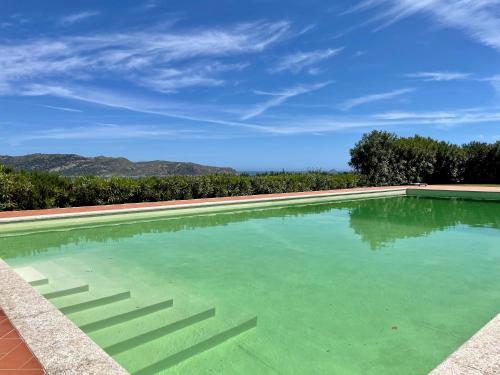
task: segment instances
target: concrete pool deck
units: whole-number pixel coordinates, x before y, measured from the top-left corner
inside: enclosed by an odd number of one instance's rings
[[[11,324],[47,374],[68,374],[75,373],[102,374],[126,374],[127,372],[56,308],[42,296],[4,262],[0,258],[0,308],[6,315],[5,324]],[[378,187],[263,195],[130,204],[6,212],[0,212],[0,226],[8,223],[33,222],[41,220],[140,212],[249,203],[298,200],[310,198],[321,198],[344,199],[390,195],[405,195],[429,197],[450,197],[500,200],[500,187],[476,186],[411,186]],[[500,315],[498,315],[431,372],[432,375],[456,375],[460,374],[485,375],[500,374]],[[1,362],[3,355],[0,350],[0,375],[7,373]]]

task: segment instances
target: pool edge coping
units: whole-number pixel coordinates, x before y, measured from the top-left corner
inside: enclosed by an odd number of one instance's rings
[[[120,365],[72,322],[22,278],[4,261],[0,257],[0,306],[13,324],[48,374],[59,374],[74,373],[75,368],[89,373],[128,374]],[[211,199],[197,202],[168,204],[145,207],[107,209],[67,213],[0,218],[0,223],[15,223],[53,219],[59,219],[153,211],[260,202],[277,202],[285,200],[297,200],[310,198],[347,196],[355,194],[369,195],[384,192],[399,192],[404,191],[403,195],[408,195],[409,190],[426,190],[430,192],[442,192],[441,197],[462,197],[464,192],[472,193],[471,198],[481,199],[487,193],[499,194],[495,199],[500,200],[500,188],[487,188],[432,186],[395,186],[379,188],[343,189],[325,191],[276,194],[260,196],[232,197],[236,199],[216,200]],[[480,329],[468,340],[430,372],[431,375],[451,375],[464,374],[465,369],[467,374],[491,375],[499,372],[489,372],[490,368],[500,371],[500,313]],[[51,338],[63,352],[54,353],[54,347],[47,338]],[[101,366],[94,372],[85,366]],[[85,349],[75,351],[72,345]],[[40,340],[40,332],[47,333]],[[79,360],[83,353],[89,356]],[[34,306],[36,313],[30,313]],[[25,300],[34,301],[32,305]],[[71,355],[62,355],[69,351]],[[68,331],[61,330],[60,325]],[[485,356],[490,362],[484,361]],[[12,280],[14,284],[5,281]],[[46,323],[50,324],[49,331]]]
[[[312,198],[347,196],[357,194],[366,194],[388,192],[402,192],[406,195],[412,195],[434,197],[488,199],[500,200],[500,187],[439,185],[402,185],[398,186],[368,187],[347,188],[328,190],[282,193],[224,197],[178,200],[107,205],[44,209],[36,210],[6,211],[0,212],[0,224],[46,220],[97,216],[144,212],[151,212],[165,210],[173,210],[185,208],[198,208],[224,205],[243,204],[257,202],[274,202]]]
[[[357,194],[368,194],[386,192],[406,192],[408,186],[399,186],[397,187],[358,188],[318,191],[258,195],[248,196],[243,196],[197,199],[182,201],[175,201],[151,202],[153,205],[127,208],[128,204],[122,205],[114,205],[90,206],[90,211],[85,211],[85,207],[76,207],[71,209],[83,209],[79,212],[57,213],[49,213],[45,214],[24,216],[0,217],[0,224],[26,222],[44,220],[74,218],[83,217],[120,214],[169,210],[188,208],[196,208],[226,205],[265,202],[274,202],[312,198],[346,196]],[[55,210],[66,210],[64,208]],[[21,213],[25,211],[14,211]]]
[[[470,338],[429,373],[429,375],[496,375],[500,374],[500,312]]]

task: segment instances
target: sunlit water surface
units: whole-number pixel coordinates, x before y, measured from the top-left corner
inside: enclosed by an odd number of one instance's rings
[[[30,267],[49,278],[49,284],[36,287],[41,293],[86,285],[90,291],[51,299],[57,307],[75,306],[81,302],[130,291],[130,296],[105,305],[74,312],[69,308],[66,314],[78,325],[84,327],[95,341],[131,372],[178,374],[425,374],[435,366],[500,311],[500,202],[492,202],[399,197],[391,198],[281,207],[110,225],[95,228],[55,231],[0,239],[0,254],[12,267]],[[160,310],[121,322],[108,318],[154,304],[165,301]],[[101,326],[87,324],[102,320]]]

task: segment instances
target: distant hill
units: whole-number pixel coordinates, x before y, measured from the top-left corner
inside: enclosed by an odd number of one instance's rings
[[[115,176],[141,177],[150,176],[189,175],[226,174],[236,174],[235,170],[231,168],[227,168],[208,166],[186,162],[158,161],[134,162],[122,157],[106,157],[102,156],[94,157],[85,157],[73,154],[31,154],[23,156],[0,156],[0,164],[6,165],[18,170],[32,170],[52,172],[56,172],[65,176],[72,176],[93,175],[106,177]]]

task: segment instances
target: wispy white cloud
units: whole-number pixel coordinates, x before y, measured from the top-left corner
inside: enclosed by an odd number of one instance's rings
[[[281,113],[276,116],[266,117],[257,122],[228,120],[208,115],[190,115],[191,106],[172,102],[158,101],[129,97],[112,92],[105,93],[101,90],[93,91],[84,89],[77,91],[67,87],[32,87],[31,95],[41,95],[48,94],[66,99],[79,100],[113,108],[180,120],[176,122],[169,121],[167,125],[148,126],[134,125],[113,128],[114,124],[99,124],[95,127],[89,126],[68,128],[64,126],[16,135],[12,142],[22,142],[34,139],[101,139],[138,138],[230,138],[234,136],[241,137],[258,135],[265,136],[332,133],[342,131],[359,129],[364,131],[386,127],[400,128],[404,126],[427,126],[447,128],[468,124],[490,123],[495,124],[500,122],[500,108],[473,108],[436,111],[396,111],[362,115],[306,115]],[[258,95],[266,95],[280,101],[285,92],[266,92],[258,91]],[[299,90],[288,89],[288,94],[300,92]],[[214,127],[209,125],[222,125],[223,127]],[[158,121],[152,116],[150,120]],[[263,105],[260,109],[266,110]]]
[[[65,16],[61,18],[60,23],[64,25],[68,25],[76,23],[86,19],[100,15],[100,11],[84,11],[82,12],[76,13]]]
[[[159,125],[155,126],[135,125],[105,124],[92,124],[92,125],[69,127],[58,127],[31,132],[28,134],[16,135],[9,140],[16,145],[27,141],[38,140],[91,140],[95,139],[102,140],[128,139],[133,138],[156,139],[167,139],[192,138],[203,137],[203,132],[200,131],[170,128]]]
[[[253,128],[251,133],[242,133],[246,135],[262,134],[271,136],[280,135],[320,134],[332,133],[358,129],[364,131],[371,129],[375,129],[408,126],[428,126],[450,128],[461,125],[485,123],[497,123],[500,119],[500,109],[487,111],[480,109],[452,110],[454,111],[434,112],[415,112],[391,116],[384,114],[379,114],[353,117],[315,116],[300,116],[277,118],[259,127]],[[13,141],[21,142],[36,139],[70,140],[75,139],[111,139],[134,138],[149,138],[153,139],[164,138],[206,138],[233,137],[225,133],[210,131],[205,129],[191,130],[181,126],[177,127],[133,125],[97,124],[92,126],[84,126],[71,128],[61,127],[35,132],[14,138]]]
[[[262,125],[258,128],[252,128],[252,132],[236,133],[221,132],[214,129],[188,129],[183,125],[177,125],[170,123],[166,125],[134,125],[100,124],[72,127],[58,127],[26,133],[19,135],[14,135],[9,139],[13,143],[22,143],[27,141],[48,139],[55,140],[76,140],[95,139],[106,140],[136,138],[153,139],[199,139],[228,138],[254,135],[257,134],[270,136],[285,135],[315,134],[317,135],[356,130],[365,131],[371,129],[376,129],[407,126],[427,126],[447,128],[463,125],[485,123],[497,123],[500,119],[500,110],[494,111],[457,110],[448,112],[416,112],[391,116],[384,114],[350,117],[318,116],[298,116],[274,119],[266,125]]]
[[[418,14],[422,14],[428,16],[438,24],[445,27],[457,29],[462,31],[471,38],[483,44],[496,49],[500,49],[500,14],[498,10],[500,3],[498,0],[366,0],[355,6],[350,11],[362,11],[371,8],[379,9],[379,14],[370,21],[380,23],[379,28],[386,27],[405,18]]]
[[[240,64],[221,64],[215,59],[260,52],[284,36],[289,28],[289,23],[284,21],[272,23],[260,22],[239,24],[228,28],[199,29],[178,33],[153,30],[123,33],[97,34],[89,36],[77,36],[35,39],[28,42],[13,42],[0,44],[0,94],[12,94],[25,84],[41,83],[46,84],[54,80],[89,81],[103,77],[125,79],[135,84],[145,86],[153,90],[166,91],[196,85],[209,85],[220,84],[220,79],[212,76],[225,69],[242,69]],[[193,58],[206,59],[204,65],[193,63]]]
[[[26,16],[25,15],[20,13],[15,13],[17,14],[13,14],[9,17],[11,21],[12,22],[7,22],[11,25],[9,26],[18,25],[23,25],[27,24],[31,22],[31,19]]]
[[[390,112],[374,115],[373,118],[393,121],[397,123],[437,124],[440,125],[455,125],[490,122],[496,122],[500,120],[500,113],[499,109],[487,110],[480,108],[473,108],[471,109],[460,109],[451,111],[409,112]]]
[[[67,99],[75,100],[99,105],[111,108],[175,119],[190,121],[201,125],[205,124],[222,125],[226,127],[230,127],[267,132],[266,126],[261,125],[222,119],[208,115],[193,115],[193,105],[171,101],[132,97],[125,94],[107,90],[84,87],[76,87],[57,85],[46,85],[34,84],[25,88],[21,95],[30,96],[52,96]],[[196,105],[197,113],[203,112],[204,108],[203,105]],[[210,108],[208,112],[213,113]]]
[[[67,112],[82,112],[81,110],[72,108],[56,106],[46,105],[40,105],[43,107],[56,110]]]
[[[282,135],[315,134],[331,133],[349,130],[359,129],[365,131],[371,129],[378,129],[386,127],[392,127],[401,129],[402,126],[423,126],[449,128],[462,125],[485,123],[497,123],[500,119],[500,108],[487,110],[480,108],[476,109],[459,109],[447,111],[431,112],[399,112],[360,116],[297,116],[278,119],[267,123],[266,132],[270,134]]]
[[[411,73],[406,75],[407,77],[412,78],[422,79],[425,81],[446,81],[465,80],[471,78],[471,73],[453,72],[418,72],[416,73]]]
[[[328,59],[336,55],[341,52],[343,48],[337,48],[333,49],[327,49],[317,50],[305,52],[299,52],[285,56],[276,64],[276,66],[270,69],[270,72],[274,73],[286,71],[290,71],[293,73],[298,73],[302,71],[306,68],[323,61]]]
[[[255,117],[260,115],[269,109],[275,107],[279,106],[288,100],[296,96],[304,94],[321,89],[333,82],[329,81],[310,85],[305,85],[299,86],[275,93],[259,91],[254,92],[259,95],[264,95],[273,96],[270,100],[259,104],[241,116],[240,120],[247,120]]]
[[[499,74],[488,77],[486,77],[478,79],[478,81],[487,83],[491,85],[491,86],[498,96],[500,95],[500,74]]]
[[[226,129],[232,129],[240,136],[246,136],[254,134],[269,135],[282,135],[327,133],[341,131],[349,129],[374,129],[384,127],[419,126],[434,126],[451,127],[465,124],[486,123],[498,123],[500,119],[500,108],[476,108],[435,111],[422,111],[418,112],[396,111],[354,116],[346,115],[339,116],[317,115],[296,115],[292,116],[284,114],[264,119],[256,123],[246,121],[274,106],[282,104],[289,98],[326,86],[330,82],[325,82],[314,86],[295,88],[279,92],[255,91],[256,94],[271,97],[270,101],[263,103],[245,114],[240,121],[219,118],[221,113],[214,112],[212,108],[207,109],[207,115],[196,115],[190,114],[192,105],[166,101],[155,101],[131,97],[113,92],[107,92],[100,90],[79,89],[60,86],[47,87],[37,86],[31,87],[31,91],[25,93],[32,95],[48,95],[106,106],[112,108],[185,121],[189,123],[178,123],[177,129],[186,130],[185,124],[189,124],[200,130],[210,132],[199,136],[205,138],[210,136],[217,137],[226,137],[231,135],[225,130],[211,127],[207,129],[202,125],[221,125]],[[49,133],[37,132],[37,136],[58,137],[56,130],[64,128],[57,128]],[[198,135],[187,132],[175,136],[197,137]],[[144,130],[141,126],[140,130],[145,135],[155,131],[149,128]],[[105,132],[113,133],[106,129],[100,131]],[[140,133],[132,133],[138,137]],[[202,113],[204,108],[198,108]],[[168,131],[175,131],[175,128]]]
[[[315,29],[318,26],[315,24],[311,24],[306,26],[305,27],[298,31],[296,35],[299,36],[306,34]]]
[[[406,77],[411,78],[419,79],[425,81],[441,82],[444,81],[463,81],[480,82],[489,84],[497,93],[500,93],[500,75],[486,76],[482,76],[474,75],[470,73],[454,72],[418,72],[416,73],[407,74]]]
[[[161,1],[157,0],[146,0],[148,1],[144,1],[144,2],[141,6],[142,10],[146,11],[157,8],[161,3]]]
[[[246,63],[232,64],[225,64],[218,62],[212,63],[198,64],[182,69],[171,68],[159,69],[155,76],[147,77],[142,78],[139,82],[141,85],[152,88],[156,91],[165,93],[174,92],[182,88],[196,86],[219,86],[225,84],[224,80],[212,77],[222,72],[233,71],[241,71],[249,65]]]
[[[488,82],[500,82],[500,74],[496,74],[498,75],[495,75],[479,79],[479,81]]]
[[[197,86],[219,86],[224,84],[223,80],[210,77],[200,73],[193,72],[189,69],[185,71],[177,69],[172,69],[168,68],[157,72],[155,76],[142,78],[139,82],[142,85],[153,89],[156,91],[166,93],[171,93],[183,88]]]
[[[402,88],[404,89],[394,90],[394,91],[372,94],[355,98],[349,99],[340,104],[338,108],[344,111],[347,111],[357,106],[374,102],[387,100],[396,98],[401,96],[415,91],[415,88]]]
[[[444,111],[432,112],[415,112],[395,111],[372,115],[375,119],[390,120],[406,120],[413,119],[411,120],[434,119],[452,119],[457,117],[456,113]]]

